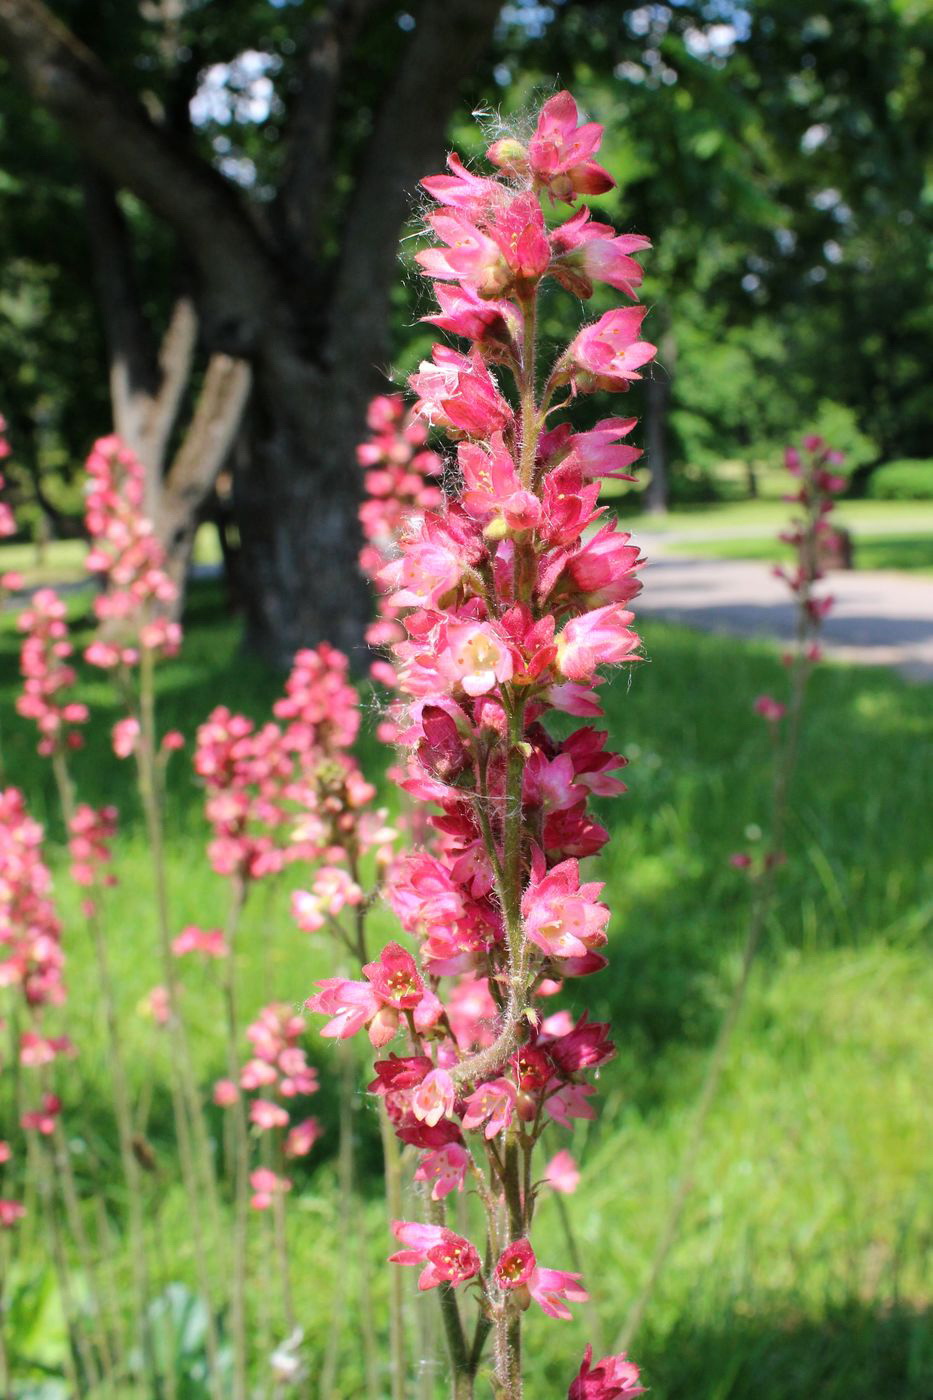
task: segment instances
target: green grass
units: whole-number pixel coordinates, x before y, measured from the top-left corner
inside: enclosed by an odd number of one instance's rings
[[[787,845],[789,859],[697,1170],[679,1241],[635,1349],[654,1400],[920,1400],[928,1395],[933,1353],[924,1318],[931,1296],[925,1265],[932,1233],[929,1124],[923,1117],[933,976],[926,943],[933,903],[928,832],[930,693],[882,671],[825,666],[814,677]],[[644,628],[650,661],[604,688],[612,738],[631,759],[626,797],[601,806],[614,836],[600,867],[613,913],[610,972],[572,988],[571,1003],[613,1018],[620,1057],[600,1073],[601,1117],[571,1144],[584,1166],[584,1184],[569,1204],[608,1344],[642,1280],[663,1218],[698,1085],[737,966],[749,901],[745,879],[728,867],[728,852],[747,846],[767,812],[768,738],[750,710],[753,696],[783,685],[783,671],[769,648],[650,623]],[[172,1166],[165,1053],[150,1025],[132,1010],[158,979],[146,845],[127,769],[107,760],[106,732],[117,713],[101,678],[84,687],[96,716],[75,768],[83,798],[118,801],[124,817],[117,849],[122,882],[109,899],[107,919],[133,1063],[133,1091],[157,1160],[146,1213],[171,1278],[193,1283],[189,1230]],[[66,1087],[76,1165],[89,1182],[103,1167],[115,1245],[109,1262],[117,1288],[130,1293],[119,1184],[94,973],[63,865],[50,777],[27,726],[13,715],[15,645],[8,629],[2,637],[0,700],[7,778],[26,788],[37,815],[48,821],[69,950],[69,1029],[82,1049]],[[336,1397],[373,1400],[360,1372],[359,1246],[342,1233],[335,1186],[336,1072],[333,1047],[311,1041],[324,1088],[311,1107],[327,1122],[327,1135],[295,1177],[290,1213],[296,1301],[314,1377],[336,1319],[346,1316]],[[196,590],[183,658],[161,671],[161,720],[189,732],[217,701],[265,717],[279,680],[238,653],[235,624],[219,616],[215,590]],[[335,962],[327,947],[295,932],[287,915],[288,880],[260,890],[248,912],[237,976],[247,1013],[273,997],[297,1003]],[[182,755],[171,768],[168,841],[173,922],[214,925],[224,918],[224,884],[206,867],[200,799]],[[364,1204],[358,1213],[372,1276],[369,1314],[384,1336],[387,1238],[380,1199],[377,1134],[371,1104],[361,1095],[357,1117]],[[563,1395],[589,1333],[585,1318],[563,1325],[536,1314],[527,1319],[528,1397]],[[184,994],[204,1082],[223,1072],[219,999],[207,974],[191,973]],[[553,1202],[544,1198],[536,1224],[535,1247],[544,1264],[570,1267]],[[276,1306],[276,1281],[265,1260],[263,1220],[251,1221],[254,1304]],[[20,1281],[42,1270],[35,1218],[21,1236]],[[367,705],[362,744],[367,764],[382,762]],[[389,935],[392,921],[380,912],[378,933]],[[551,1150],[568,1141],[554,1128]]]
[[[782,527],[787,521],[790,506],[782,500],[755,500],[722,503],[675,509],[659,516],[641,516],[647,529],[662,531],[727,527],[737,533],[746,525]],[[933,502],[844,500],[838,504],[835,518],[840,526],[850,526],[857,531],[859,523],[867,521],[871,524],[914,530],[918,533],[933,532]],[[624,516],[624,505],[619,508]]]
[[[87,579],[84,562],[88,546],[84,539],[52,540],[42,548],[28,541],[3,542],[0,546],[0,573],[15,571],[22,575],[24,589],[81,582]],[[200,526],[195,540],[194,559],[196,564],[217,564],[221,558],[216,529],[210,523]]]
[[[854,539],[854,567],[859,570],[894,570],[933,575],[933,533],[926,535],[886,535],[880,534],[856,535]],[[756,538],[730,538],[686,540],[670,544],[668,552],[692,557],[757,560],[769,562],[786,562],[792,558],[792,551],[772,537]]]

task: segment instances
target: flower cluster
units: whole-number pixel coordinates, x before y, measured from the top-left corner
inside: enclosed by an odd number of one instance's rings
[[[795,481],[795,490],[783,498],[798,509],[788,528],[780,533],[779,540],[793,549],[795,558],[791,567],[775,567],[775,575],[785,581],[795,601],[797,613],[797,647],[782,658],[787,666],[807,666],[820,660],[823,654],[818,637],[823,622],[835,603],[831,595],[817,595],[813,588],[824,576],[823,558],[839,546],[839,538],[830,520],[836,497],[846,486],[846,478],[830,470],[844,461],[844,455],[833,449],[818,435],[805,437],[800,447],[787,447],[784,466]],[[787,714],[787,705],[766,693],[754,700],[754,711],[771,724],[776,726]]]
[[[51,877],[42,857],[43,828],[29,816],[23,795],[17,788],[0,791],[0,986],[19,988],[27,1007],[34,1008],[63,1003],[65,996],[62,975],[64,957],[61,945],[61,927],[51,896]]]
[[[33,595],[31,606],[20,614],[17,626],[26,634],[21,648],[20,667],[24,682],[23,690],[16,703],[18,713],[36,722],[40,737],[38,748],[40,754],[50,756],[63,745],[69,748],[81,747],[83,740],[77,726],[85,724],[89,716],[86,705],[67,698],[76,680],[76,673],[69,660],[74,651],[68,637],[65,604],[52,589],[42,588]]]
[[[63,1004],[67,996],[62,978],[64,956],[61,944],[61,926],[51,896],[51,878],[42,854],[43,827],[29,816],[22,793],[13,787],[0,792],[0,987],[11,988],[21,1001],[21,1028],[19,1034],[18,1056],[21,1067],[39,1072],[39,1104],[20,1113],[20,1128],[46,1136],[53,1134],[62,1107],[60,1098],[48,1089],[47,1072],[57,1059],[73,1057],[75,1049],[68,1036],[49,1034],[42,1021],[44,1009]],[[24,1213],[15,1201],[0,1202],[0,1225],[11,1226]],[[0,1162],[11,1154],[6,1142]]]
[[[106,669],[122,664],[135,665],[141,649],[166,656],[176,653],[181,639],[181,626],[164,616],[164,608],[172,602],[177,590],[165,572],[165,553],[145,512],[145,469],[128,447],[115,435],[96,440],[86,463],[88,481],[84,521],[92,544],[85,561],[87,570],[104,578],[108,589],[95,600],[95,615],[113,631],[93,642],[85,654],[90,663]]]
[[[227,1108],[238,1101],[241,1092],[251,1094],[249,1121],[255,1134],[275,1134],[283,1157],[294,1159],[308,1154],[324,1130],[315,1117],[292,1118],[293,1103],[317,1092],[319,1085],[316,1069],[308,1065],[304,1049],[300,1044],[306,1029],[303,1016],[297,1015],[286,1005],[275,1003],[264,1007],[245,1032],[251,1047],[251,1056],[240,1069],[238,1082],[224,1078],[214,1085],[214,1102]],[[291,1181],[267,1167],[260,1167],[250,1174],[253,1209],[261,1210],[270,1208],[276,1195],[291,1190]]]
[[[478,1281],[484,1317],[495,1327],[497,1380],[502,1394],[520,1394],[511,1339],[530,1300],[558,1319],[587,1296],[578,1275],[539,1266],[530,1240],[537,1190],[531,1157],[545,1128],[596,1116],[588,1076],[615,1053],[607,1025],[545,1006],[567,982],[602,970],[610,912],[579,862],[600,852],[609,835],[589,814],[590,796],[620,794],[622,757],[606,748],[606,735],[585,725],[558,739],[550,716],[599,717],[602,667],[637,660],[640,644],[628,606],[639,591],[640,552],[598,504],[600,478],[624,475],[640,452],[623,442],[636,420],[609,417],[583,433],[558,417],[580,393],[627,389],[656,351],[641,338],[642,306],[612,310],[580,331],[542,374],[537,367],[537,304],[540,286],[550,280],[584,301],[600,279],[634,300],[643,271],[631,255],[650,246],[639,235],[618,235],[582,207],[557,226],[547,223],[540,198],[570,204],[613,183],[594,159],[602,128],[579,122],[573,97],[563,92],[545,104],[529,144],[500,140],[487,153],[498,175],[477,176],[451,155],[448,173],[422,182],[439,207],[426,220],[436,243],[416,255],[441,308],[427,320],[468,342],[463,349],[439,343],[411,379],[418,416],[448,437],[456,457],[444,469],[450,497],[409,517],[377,579],[405,635],[393,645],[397,694],[393,715],[408,756],[402,786],[417,803],[434,808],[432,842],[394,862],[385,896],[418,954],[393,941],[354,978],[325,978],[306,1005],[327,1017],[323,1035],[343,1038],[364,1030],[378,1049],[404,1031],[408,1046],[377,1061],[371,1090],[382,1097],[396,1135],[421,1153],[417,1172],[436,1204],[429,1224],[396,1220],[397,1263],[419,1265],[421,1289]],[[445,1228],[442,1202],[471,1179],[486,1206],[487,1236],[482,1248]],[[635,1367],[609,1357],[592,1370],[588,1355],[572,1395],[637,1394]]]
[[[422,419],[408,410],[401,394],[379,395],[371,401],[366,417],[371,436],[357,447],[357,459],[364,472],[365,498],[358,511],[365,542],[360,554],[360,569],[367,578],[375,579],[385,564],[397,554],[401,532],[411,528],[419,514],[442,505],[442,488],[428,479],[439,475],[443,465],[441,457],[426,446],[429,431]],[[384,594],[378,596],[378,619],[371,624],[365,637],[371,646],[383,648],[403,639],[404,633],[396,621],[397,609]],[[390,687],[395,687],[395,670],[386,660],[376,660],[371,667],[373,678]],[[385,737],[391,743],[395,732]]]

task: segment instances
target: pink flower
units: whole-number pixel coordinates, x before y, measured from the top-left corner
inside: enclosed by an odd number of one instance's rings
[[[551,244],[554,256],[550,272],[565,288],[581,298],[592,296],[594,280],[602,281],[622,291],[633,300],[637,300],[636,290],[643,278],[642,268],[629,254],[651,248],[651,241],[638,235],[616,235],[611,226],[591,221],[589,210],[584,207],[568,221],[551,233]]]
[[[324,1131],[319,1121],[312,1117],[293,1126],[287,1135],[284,1146],[285,1156],[292,1158],[304,1156],[308,1154],[317,1140],[321,1137]]]
[[[545,189],[552,199],[572,203],[579,194],[601,194],[612,188],[615,182],[605,169],[591,159],[601,143],[603,127],[595,123],[578,124],[579,112],[570,92],[562,91],[545,103],[539,115],[536,129],[526,149],[513,139],[498,140],[487,152],[487,158],[510,175],[522,176],[530,173],[536,188]]]
[[[49,1136],[54,1132],[56,1123],[62,1107],[60,1098],[53,1094],[47,1093],[43,1095],[41,1109],[26,1111],[21,1115],[20,1124],[24,1131],[35,1131],[44,1136]]]
[[[513,673],[513,661],[510,649],[491,624],[479,622],[452,623],[446,630],[443,640],[443,648],[438,659],[442,672],[452,683],[461,687],[470,696],[482,695],[494,689],[497,684],[509,680]]]
[[[638,421],[634,418],[627,419],[614,418],[603,420],[589,431],[572,435],[568,440],[573,463],[578,466],[586,479],[601,478],[628,480],[637,479],[627,474],[627,470],[642,454],[641,449],[626,445],[619,445],[616,440],[632,431]]]
[[[599,664],[615,664],[635,659],[633,654],[640,643],[639,636],[626,625],[633,620],[633,614],[614,604],[609,604],[569,620],[557,637],[557,666],[562,676],[576,682],[591,681]]]
[[[599,321],[584,327],[573,340],[566,353],[569,374],[576,389],[581,392],[592,392],[599,389],[619,391],[627,389],[630,383],[643,377],[637,372],[656,355],[656,346],[639,338],[641,324],[646,312],[646,307],[634,306],[607,311]]]
[[[505,447],[502,434],[497,432],[490,438],[490,450],[471,444],[462,444],[458,450],[458,461],[463,475],[464,487],[462,506],[469,516],[486,524],[495,520],[501,520],[506,528],[521,531],[533,528],[541,518],[541,506],[537,497],[521,485],[512,455]]]
[[[644,562],[638,547],[630,543],[631,534],[617,531],[617,523],[613,521],[604,527],[571,556],[566,567],[567,574],[590,608],[597,608],[606,604],[627,602],[641,591],[642,584],[634,575]]]
[[[602,883],[579,884],[579,863],[572,858],[559,864],[528,888],[521,901],[526,937],[550,957],[581,957],[606,942],[605,929],[610,916],[608,908],[596,900],[602,888]]]
[[[754,712],[772,723],[776,723],[782,719],[786,713],[786,706],[769,695],[764,694],[757,697],[754,702]]]
[[[444,1069],[433,1069],[419,1084],[412,1097],[412,1110],[417,1119],[433,1127],[443,1118],[450,1118],[453,1113],[455,1098],[455,1087],[451,1077]]]
[[[363,971],[381,1002],[398,1010],[415,1010],[425,993],[425,987],[412,954],[393,941],[382,950],[378,961],[364,965]]]
[[[461,432],[471,437],[485,438],[510,426],[513,414],[508,402],[502,397],[490,372],[479,352],[475,350],[468,355],[442,345],[435,345],[432,350],[433,362],[422,361],[417,372],[409,377],[409,384],[418,398],[413,410],[433,426]]]
[[[190,924],[172,941],[171,950],[176,957],[197,953],[207,958],[220,959],[226,957],[229,951],[222,929],[203,929]]]
[[[453,174],[424,177],[419,183],[439,204],[465,210],[472,217],[485,211],[487,207],[501,199],[502,187],[496,180],[475,175],[464,166],[456,153],[448,155],[447,165]]]
[[[237,1101],[239,1097],[239,1091],[237,1086],[232,1080],[222,1079],[215,1082],[212,1096],[214,1104],[221,1107],[228,1107]]]
[[[440,1226],[422,1224],[417,1222],[392,1221],[392,1230],[397,1240],[405,1247],[389,1257],[389,1262],[405,1265],[424,1265],[418,1281],[419,1291],[426,1291],[446,1281],[454,1286],[475,1276],[481,1268],[480,1257],[472,1244],[467,1240]]]
[[[566,1149],[562,1149],[549,1161],[545,1169],[544,1179],[555,1190],[563,1194],[574,1194],[580,1182],[580,1171],[573,1157]]]
[[[517,1095],[514,1085],[503,1077],[479,1086],[466,1100],[467,1110],[463,1119],[463,1127],[468,1130],[477,1129],[485,1123],[484,1136],[489,1139],[506,1130],[511,1122],[516,1103]]]
[[[499,1287],[509,1291],[529,1283],[536,1266],[536,1259],[529,1241],[523,1238],[508,1245],[499,1257],[494,1270],[494,1278]]]
[[[269,1209],[272,1205],[275,1197],[291,1190],[292,1182],[287,1178],[279,1176],[273,1171],[267,1168],[260,1168],[250,1173],[250,1182],[253,1192],[250,1203],[253,1209],[259,1211]]]
[[[153,988],[143,1002],[143,1010],[159,1025],[167,1025],[171,1019],[171,1001],[168,990],[160,985]]]
[[[321,1035],[327,1038],[347,1038],[353,1035],[373,1019],[379,1010],[381,1004],[371,985],[366,982],[358,982],[343,978],[329,978],[318,981],[316,985],[322,989],[304,1002],[307,1010],[322,1013],[332,1018],[321,1030]]]
[[[580,1283],[581,1274],[543,1268],[537,1265],[533,1270],[527,1281],[528,1291],[547,1315],[562,1320],[570,1320],[572,1316],[566,1302],[588,1302],[589,1295]]]
[[[431,1197],[435,1200],[441,1200],[455,1190],[462,1192],[470,1158],[467,1150],[459,1143],[451,1143],[425,1154],[416,1170],[414,1180],[431,1183]]]
[[[593,1346],[587,1345],[580,1371],[571,1384],[568,1394],[568,1400],[625,1400],[645,1393],[645,1388],[639,1384],[639,1368],[628,1360],[625,1353],[604,1357],[592,1366]]]
[[[25,1216],[25,1206],[20,1202],[5,1198],[0,1198],[0,1228],[10,1229]]]
[[[116,722],[112,731],[112,745],[115,755],[119,758],[123,759],[132,755],[138,743],[140,728],[139,723],[135,718],[127,717]]]
[[[289,1122],[288,1112],[281,1106],[265,1099],[256,1099],[251,1103],[249,1117],[251,1123],[262,1131],[270,1130],[287,1127]]]
[[[596,1093],[594,1085],[569,1083],[563,1085],[554,1092],[549,1093],[545,1101],[545,1110],[552,1119],[567,1128],[572,1128],[572,1119],[595,1119],[596,1115],[595,1109],[587,1100]]]

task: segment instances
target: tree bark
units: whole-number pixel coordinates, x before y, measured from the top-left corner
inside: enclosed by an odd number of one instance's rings
[[[164,480],[155,517],[156,529],[167,551],[167,571],[178,591],[176,614],[180,611],[196,533],[203,506],[230,452],[249,396],[252,371],[247,362],[217,353],[210,360],[194,414],[183,441]]]

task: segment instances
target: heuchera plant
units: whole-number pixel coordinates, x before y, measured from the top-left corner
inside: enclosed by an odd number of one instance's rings
[[[411,380],[418,416],[456,445],[447,498],[420,513],[377,576],[404,634],[392,647],[397,695],[392,714],[408,754],[402,787],[417,803],[434,805],[432,842],[394,862],[385,895],[418,954],[393,941],[353,979],[328,977],[306,1004],[327,1017],[322,1034],[343,1039],[364,1030],[379,1053],[370,1089],[381,1098],[398,1139],[418,1149],[427,1220],[393,1220],[396,1265],[416,1267],[420,1290],[438,1290],[456,1398],[471,1396],[489,1333],[494,1333],[495,1391],[500,1398],[523,1395],[521,1321],[532,1302],[558,1320],[587,1297],[580,1275],[539,1262],[532,1239],[538,1186],[537,1147],[546,1126],[596,1116],[589,1075],[614,1054],[608,1026],[552,1007],[566,981],[602,971],[610,912],[580,862],[600,852],[609,835],[588,812],[589,797],[620,794],[622,757],[606,749],[606,734],[586,724],[559,740],[547,725],[551,714],[598,719],[602,666],[635,662],[640,644],[629,605],[639,590],[640,552],[597,504],[602,478],[623,478],[640,451],[624,442],[636,420],[612,417],[580,432],[564,416],[579,394],[627,390],[656,352],[641,336],[644,307],[624,306],[587,325],[542,369],[538,363],[538,307],[542,286],[552,281],[584,301],[602,280],[633,301],[643,272],[632,256],[650,243],[593,220],[580,196],[608,191],[614,181],[595,161],[603,128],[579,120],[573,97],[564,91],[545,103],[530,141],[498,140],[487,152],[496,174],[475,175],[451,154],[448,173],[421,182],[438,207],[426,219],[434,244],[415,256],[440,305],[426,320],[461,340],[462,349],[439,343]],[[640,1395],[637,1367],[620,1356],[594,1362],[589,1349],[568,1394],[577,1398]],[[486,1238],[471,1241],[447,1226],[446,1199],[470,1185],[484,1205]],[[475,1325],[468,1332],[462,1311],[471,1290],[479,1297]],[[575,212],[556,225],[545,220],[561,203]]]

